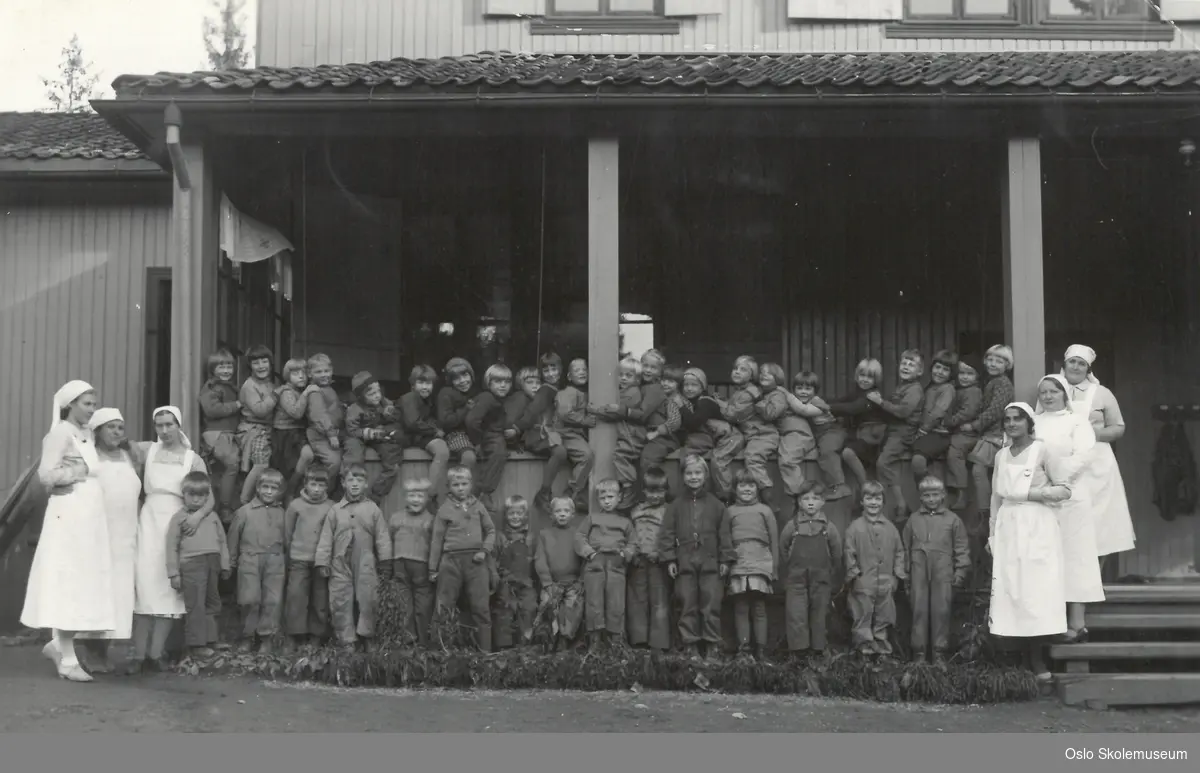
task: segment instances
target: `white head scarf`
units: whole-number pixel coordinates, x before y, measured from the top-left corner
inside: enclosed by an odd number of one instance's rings
[[[1039,386],[1042,381],[1049,380],[1053,380],[1062,388],[1065,398],[1065,411],[1069,412],[1073,411],[1073,405],[1071,400],[1072,390],[1071,386],[1064,376],[1057,374],[1048,374],[1038,381]],[[1037,406],[1036,411],[1039,415],[1045,412],[1039,399]]]
[[[63,409],[72,403],[82,395],[95,389],[89,384],[81,380],[73,380],[61,387],[53,397],[51,429],[63,421],[60,417]]]
[[[1091,371],[1091,366],[1093,365],[1097,355],[1093,349],[1087,346],[1078,344],[1074,344],[1069,346],[1064,355],[1064,367],[1062,374],[1065,378],[1065,361],[1072,358],[1078,358],[1083,360],[1089,365],[1089,370],[1085,381],[1094,384],[1099,384],[1098,380]],[[1088,384],[1082,384],[1071,387],[1075,389],[1086,389]]]
[[[180,427],[180,440],[184,448],[188,449],[192,449],[192,445],[186,434],[182,430],[183,421],[180,409],[174,406],[160,406],[152,411],[152,419],[161,413],[166,412],[172,415]]]
[[[1027,403],[1022,401],[1015,401],[1005,405],[1005,411],[1012,408],[1016,408],[1026,414],[1032,424],[1035,420],[1035,409]]]
[[[124,421],[123,416],[117,408],[105,407],[97,410],[93,415],[89,423],[88,427],[94,431],[107,424],[113,421]]]

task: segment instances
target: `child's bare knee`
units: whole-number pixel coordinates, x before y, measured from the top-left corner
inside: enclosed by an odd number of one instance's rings
[[[433,458],[436,462],[444,462],[448,461],[450,453],[449,448],[445,441],[440,439],[436,439],[427,444],[425,449]]]

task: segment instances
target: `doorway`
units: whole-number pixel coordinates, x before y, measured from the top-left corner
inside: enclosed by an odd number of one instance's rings
[[[172,288],[171,269],[161,267],[147,268],[146,287],[144,397],[142,416],[157,406],[170,404],[171,331],[171,298]],[[155,440],[153,425],[146,425],[143,429],[141,440]]]

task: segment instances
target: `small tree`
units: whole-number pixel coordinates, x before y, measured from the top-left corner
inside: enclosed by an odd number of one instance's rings
[[[46,96],[54,112],[66,112],[71,113],[90,112],[89,100],[94,97],[99,76],[91,73],[93,63],[85,60],[77,34],[73,35],[68,46],[62,49],[63,59],[59,66],[59,79],[40,78],[46,90]]]
[[[219,71],[245,68],[250,64],[251,52],[246,49],[246,35],[244,31],[245,18],[243,11],[245,0],[209,0],[216,16],[206,16],[203,23],[204,43],[210,68]]]

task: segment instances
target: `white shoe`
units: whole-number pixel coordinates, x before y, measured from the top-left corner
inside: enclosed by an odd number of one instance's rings
[[[70,681],[79,682],[91,682],[95,680],[88,673],[77,663],[69,666],[65,666],[60,663],[58,669],[58,675],[62,678]]]
[[[56,642],[52,639],[42,648],[42,655],[52,661],[57,667],[61,660],[61,653],[58,648]]]

